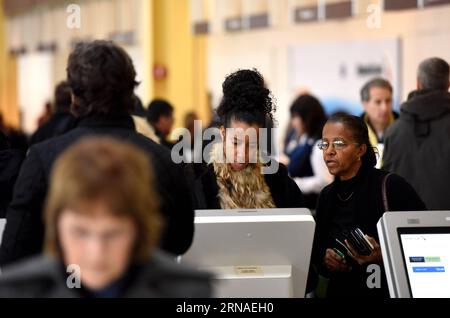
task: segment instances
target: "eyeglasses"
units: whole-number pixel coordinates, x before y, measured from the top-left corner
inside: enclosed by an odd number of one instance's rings
[[[357,143],[346,143],[345,141],[341,140],[334,140],[330,143],[332,144],[334,149],[337,150],[341,150],[343,149],[350,144],[360,145]],[[320,141],[318,145],[318,148],[323,151],[327,150],[329,148],[330,144],[328,141]]]

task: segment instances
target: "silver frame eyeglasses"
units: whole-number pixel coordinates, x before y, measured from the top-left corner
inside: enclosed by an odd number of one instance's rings
[[[317,145],[320,150],[325,151],[330,147],[330,144],[332,144],[334,149],[337,150],[341,150],[345,148],[347,146],[351,144],[360,145],[357,143],[346,143],[345,141],[341,140],[333,140],[331,143],[327,141],[323,141],[322,139]]]

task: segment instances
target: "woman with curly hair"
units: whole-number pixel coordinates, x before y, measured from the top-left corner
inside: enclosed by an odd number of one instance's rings
[[[220,130],[221,142],[215,144],[212,148],[209,164],[195,169],[195,196],[194,200],[196,209],[280,208],[303,207],[303,197],[301,191],[295,183],[288,175],[287,168],[281,164],[271,165],[279,168],[268,172],[263,169],[268,166],[261,159],[262,148],[258,146],[266,143],[261,142],[263,128],[267,127],[266,123],[272,121],[275,108],[270,91],[265,87],[264,80],[260,73],[255,70],[239,70],[226,78],[223,84],[223,98],[217,110],[221,123]]]

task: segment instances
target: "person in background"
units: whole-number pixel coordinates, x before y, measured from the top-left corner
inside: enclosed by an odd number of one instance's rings
[[[195,121],[199,120],[198,115],[195,113],[197,112],[187,112],[184,118],[184,127],[190,131],[191,137],[193,137],[195,132]],[[193,139],[192,140],[193,142]]]
[[[131,297],[135,298],[156,297],[174,297],[179,298],[208,297],[212,294],[209,274],[199,272],[176,263],[174,259],[156,249],[161,234],[162,219],[158,210],[158,197],[153,185],[153,174],[146,153],[133,145],[110,138],[100,137],[83,139],[64,152],[57,160],[53,169],[45,212],[45,255],[28,260],[5,269],[0,279],[0,297],[41,298],[64,298],[68,297],[103,298]]]
[[[159,144],[160,142],[159,138],[156,134],[152,126],[148,122],[146,117],[147,115],[147,110],[145,109],[141,100],[136,94],[133,98],[134,101],[133,105],[133,109],[131,113],[134,123],[136,131],[137,132],[149,138],[155,142]]]
[[[450,197],[449,193],[450,185],[450,99],[449,86],[450,68],[448,63],[440,58],[430,58],[423,61],[418,67],[417,80],[417,90],[410,93],[407,100],[401,107],[400,117],[388,131],[386,135],[384,159],[384,167],[400,175],[413,185],[430,210],[450,210]]]
[[[147,112],[147,119],[150,124],[154,129],[156,134],[160,140],[160,144],[170,149],[175,145],[167,139],[173,127],[174,121],[173,113],[174,109],[172,105],[167,101],[160,99],[154,99],[149,105]]]
[[[239,70],[226,78],[223,84],[223,98],[217,112],[220,118],[221,124],[220,129],[222,140],[212,147],[210,163],[195,169],[195,205],[197,209],[275,208],[304,207],[303,195],[294,181],[290,178],[284,165],[279,165],[279,169],[273,174],[262,174],[261,169],[263,165],[260,160],[259,149],[260,128],[266,128],[267,117],[271,118],[275,107],[272,100],[270,91],[265,87],[263,78],[260,73],[255,70]],[[246,136],[231,133],[230,128],[235,132],[240,129],[247,134]],[[254,132],[255,140],[250,140],[251,132]],[[252,156],[255,161],[251,162]]]
[[[0,251],[0,264],[4,265],[28,256],[40,253],[42,250],[45,226],[42,222],[42,211],[49,181],[49,175],[54,162],[65,149],[83,137],[95,135],[110,136],[125,140],[136,145],[146,152],[156,175],[156,187],[161,200],[161,210],[166,226],[159,246],[164,250],[175,255],[180,255],[187,251],[192,242],[194,227],[194,212],[192,208],[191,194],[184,177],[182,167],[174,163],[168,150],[135,131],[135,126],[130,113],[134,104],[134,90],[136,86],[136,73],[131,58],[123,49],[108,40],[79,43],[69,57],[67,71],[67,78],[73,93],[72,111],[79,119],[78,126],[65,134],[31,147],[17,180],[12,200],[6,215],[7,222]]]
[[[382,78],[374,78],[366,83],[361,90],[361,100],[365,111],[361,116],[367,124],[369,133],[369,137],[372,146],[378,148],[379,158],[377,164],[377,168],[381,168],[382,164],[382,156],[384,148],[384,137],[387,129],[398,117],[398,113],[394,112],[392,108],[393,92],[392,85],[386,80]]]
[[[49,102],[46,102],[44,106],[44,110],[41,116],[39,117],[37,122],[38,128],[42,126],[49,121],[52,116],[53,111],[52,108],[52,104],[49,100]]]
[[[289,157],[288,166],[289,175],[294,179],[304,195],[306,207],[314,210],[316,207],[318,195],[325,186],[332,182],[332,177],[323,161],[322,155],[317,146],[322,134],[322,129],[327,119],[322,105],[316,98],[310,95],[300,95],[293,103],[290,110],[291,114],[291,124],[296,133],[295,137],[290,143],[287,148]]]
[[[381,283],[381,288],[370,289],[366,283],[368,278],[367,266],[375,264],[383,268],[383,264],[376,225],[379,220],[386,211],[422,211],[426,209],[424,203],[409,183],[399,176],[374,168],[376,164],[376,155],[370,141],[367,126],[361,118],[349,115],[339,114],[331,117],[324,127],[321,142],[319,146],[323,153],[323,158],[331,174],[336,177],[334,182],[323,189],[320,195],[316,212],[316,228],[312,256],[312,261],[319,270],[321,275],[330,278],[326,297],[351,299],[360,298],[365,298],[372,301],[377,298],[389,298],[387,285],[384,274]],[[374,248],[369,255],[360,255],[345,239],[342,235],[345,230],[350,230],[360,228]],[[336,238],[346,245],[345,247],[338,244]],[[385,203],[383,197],[387,198]]]
[[[6,122],[5,124],[3,116],[0,112],[0,130],[6,137],[8,141],[9,147],[11,149],[16,149],[22,152],[24,157],[28,150],[29,144],[27,135],[20,129],[10,126]]]
[[[185,156],[187,162],[192,162],[194,161],[194,157],[195,135],[195,121],[199,121],[198,115],[194,112],[187,112],[184,118],[184,128],[186,128],[189,132],[191,149],[190,149],[185,153],[182,154]]]
[[[12,198],[13,190],[14,186],[20,170],[21,164],[24,158],[24,154],[20,151],[16,149],[11,149],[6,135],[1,131],[0,132],[0,201],[0,219],[5,218],[7,208]]]
[[[72,92],[69,84],[65,81],[57,85],[56,90],[55,88],[54,103],[55,107],[54,112],[46,122],[39,126],[36,132],[30,137],[30,146],[63,134],[74,128],[76,125],[76,118],[71,114],[70,110],[72,102],[71,98],[72,96]]]

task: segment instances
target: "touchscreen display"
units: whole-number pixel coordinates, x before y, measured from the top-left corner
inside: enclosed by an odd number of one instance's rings
[[[450,298],[450,228],[405,228],[398,229],[402,250],[404,263],[408,279],[411,296],[414,298]]]

